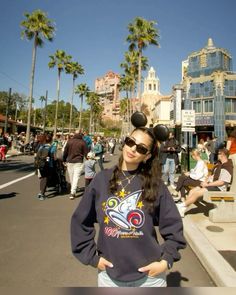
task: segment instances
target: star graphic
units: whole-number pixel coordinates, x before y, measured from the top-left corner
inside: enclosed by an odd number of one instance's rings
[[[141,209],[142,209],[142,208],[144,205],[142,201],[140,201],[139,203],[138,201],[137,207]]]
[[[123,189],[119,192],[119,196],[122,198],[124,198],[126,194],[125,190]]]
[[[109,222],[109,218],[106,216],[104,219],[104,223],[108,224]]]

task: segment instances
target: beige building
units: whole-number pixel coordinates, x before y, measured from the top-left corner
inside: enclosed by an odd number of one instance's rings
[[[161,94],[160,89],[160,81],[158,77],[157,78],[156,73],[153,67],[151,67],[148,72],[148,76],[144,79],[144,91],[142,95],[141,104],[141,109],[147,116],[148,122],[147,126],[149,126],[153,124],[165,124],[170,125],[170,114],[171,96],[166,96]]]
[[[103,120],[108,120],[119,121],[120,119],[119,110],[120,102],[118,86],[120,80],[120,76],[112,71],[108,71],[103,77],[100,77],[95,80],[95,91],[100,97],[100,102],[104,109],[103,112],[102,116]]]

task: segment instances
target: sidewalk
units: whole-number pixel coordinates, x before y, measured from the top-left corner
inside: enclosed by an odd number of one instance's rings
[[[22,155],[22,152],[18,151],[15,149],[12,149],[8,150],[8,151],[6,155],[6,158],[12,157],[20,155]]]
[[[213,223],[209,220],[208,216],[204,214],[202,208],[193,205],[183,219],[185,237],[187,241],[216,285],[220,287],[236,287],[236,223]]]
[[[184,229],[184,233],[187,241],[210,276],[216,285],[220,287],[236,287],[236,223],[213,223],[209,221],[208,214],[210,207],[205,201],[191,206],[183,219]],[[14,151],[8,151],[7,157],[17,156],[23,153],[12,150]]]

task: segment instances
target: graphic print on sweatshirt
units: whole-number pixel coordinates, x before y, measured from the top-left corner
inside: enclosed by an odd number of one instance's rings
[[[103,205],[103,209],[105,212],[105,216],[104,223],[108,225],[104,228],[105,235],[118,238],[137,238],[143,235],[143,232],[138,229],[143,226],[145,219],[145,215],[142,209],[143,205],[144,206],[142,201],[138,201],[142,193],[142,189],[128,194],[126,195],[122,190],[116,195],[118,196],[113,196],[108,199]]]

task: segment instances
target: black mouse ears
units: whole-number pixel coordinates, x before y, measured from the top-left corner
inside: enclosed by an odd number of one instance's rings
[[[168,139],[169,135],[169,130],[167,126],[162,124],[159,124],[152,128],[148,128],[148,129],[154,136],[158,141],[165,141]],[[141,127],[145,127],[145,126],[147,123],[147,119],[146,115],[142,112],[137,111],[131,115],[131,123],[132,123],[134,127],[138,128]]]

